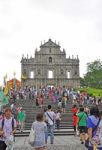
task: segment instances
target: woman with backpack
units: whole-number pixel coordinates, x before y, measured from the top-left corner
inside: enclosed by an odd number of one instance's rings
[[[102,111],[99,116],[99,112],[98,107],[92,107],[90,110],[90,115],[87,120],[88,134],[88,138],[87,142],[88,140],[88,144],[87,147],[88,145],[88,150],[95,150],[99,149],[97,150],[102,150]]]

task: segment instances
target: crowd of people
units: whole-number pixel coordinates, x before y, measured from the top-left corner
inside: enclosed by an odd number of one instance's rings
[[[73,126],[75,133],[76,136],[78,130],[79,132],[81,143],[81,144],[85,144],[85,145],[88,149],[89,150],[102,150],[102,111],[99,111],[98,107],[97,106],[93,106],[89,109],[87,109],[82,106],[81,105],[79,109],[78,109],[76,105],[74,105],[72,109],[73,115]]]
[[[102,102],[101,97],[97,97],[91,96],[84,92],[83,93],[77,92],[70,88],[62,87],[52,88],[47,87],[39,88],[38,90],[33,87],[24,87],[23,89],[21,88],[15,91],[12,88],[9,92],[9,98],[10,96],[9,104],[5,107],[2,108],[0,114],[0,150],[5,150],[8,145],[12,147],[12,143],[14,135],[16,131],[16,128],[18,125],[20,132],[23,132],[24,130],[26,114],[23,108],[24,107],[17,103],[20,99],[24,100],[26,103],[26,100],[33,101],[36,106],[36,107],[40,107],[44,109],[44,113],[38,113],[36,117],[36,121],[32,123],[32,128],[35,132],[35,137],[33,145],[34,146],[36,150],[44,150],[46,145],[48,141],[48,136],[50,136],[50,143],[53,144],[54,142],[54,133],[55,125],[58,130],[60,129],[61,115],[61,114],[66,112],[67,107],[67,102],[70,100],[73,106],[72,108],[73,118],[73,126],[75,134],[75,137],[79,132],[81,143],[87,145],[88,142],[89,144],[88,149],[93,150],[92,147],[97,147],[101,150],[102,150],[102,132],[102,122],[101,120],[102,116],[102,112],[99,112],[98,107]],[[47,109],[45,109],[46,99],[53,103],[57,103],[57,109],[53,111],[51,105],[48,105]],[[88,107],[92,105],[92,108]]]
[[[49,87],[45,87],[37,89],[34,87],[29,87],[27,86],[23,88],[19,88],[19,89],[15,91],[12,89],[9,90],[9,95],[12,103],[13,100],[14,104],[16,99],[16,101],[20,99],[27,100],[28,100],[28,99],[33,101],[36,102],[36,106],[41,106],[41,108],[44,104],[44,103],[46,100],[47,99],[51,100],[53,103],[58,102],[60,106],[61,103],[63,107],[65,106],[68,99],[74,100],[73,101],[73,103],[76,104],[78,103],[80,105],[86,105],[93,104],[100,105],[102,102],[102,97],[100,95],[96,97],[90,95],[85,92],[81,93],[78,90],[77,92],[75,91],[71,88],[66,88],[65,86],[61,87],[56,87],[58,88],[52,87],[53,88]]]
[[[99,112],[99,111],[98,107],[94,106],[91,107],[90,110],[86,111],[86,110],[87,109],[82,106],[79,107],[81,108],[78,108],[74,105],[72,109],[73,115],[73,126],[75,133],[75,135],[79,136],[78,135],[76,132],[77,131],[79,131],[79,133],[81,144],[85,144],[85,145],[88,149],[89,150],[102,150],[102,111]],[[36,149],[37,150],[44,150],[47,143],[48,137],[49,134],[50,136],[50,143],[53,144],[54,142],[54,128],[55,123],[54,121],[56,117],[56,115],[51,109],[51,105],[48,105],[48,107],[47,111],[43,114],[41,113],[37,114],[36,121],[33,123],[32,128],[34,129],[35,133],[34,145],[33,145]]]

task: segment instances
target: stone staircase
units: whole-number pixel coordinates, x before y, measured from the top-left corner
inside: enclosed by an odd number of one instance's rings
[[[22,133],[18,132],[20,131],[18,129],[17,132],[15,136],[28,136],[30,131],[31,126],[35,119],[36,115],[38,112],[42,112],[42,114],[44,109],[39,107],[40,106],[35,106],[35,102],[31,100],[18,100],[17,103],[20,103],[23,107],[26,113],[25,128],[24,132]],[[60,130],[57,130],[55,127],[54,135],[58,136],[69,135],[74,135],[74,131],[72,125],[72,115],[71,110],[72,106],[71,101],[68,101],[66,108],[66,113],[62,113],[61,115],[61,119]],[[58,106],[57,107],[57,103],[53,103],[49,100],[47,98],[44,104],[44,108],[47,108],[48,104],[51,104],[52,105],[52,109],[55,110],[56,110]]]
[[[57,103],[53,103],[49,100],[47,98],[44,104],[44,108],[39,108],[41,107],[36,106],[34,101],[30,100],[18,100],[17,103],[20,103],[23,107],[26,113],[25,128],[24,132],[22,133],[18,132],[20,131],[18,129],[17,132],[15,136],[19,137],[20,136],[28,136],[30,131],[31,126],[35,119],[37,113],[41,112],[43,113],[45,107],[46,109],[49,103],[50,104],[52,105],[52,109],[55,110],[56,110],[58,106],[57,107]],[[57,130],[56,127],[54,133],[55,135],[55,136],[74,135],[74,131],[72,125],[72,114],[71,110],[72,106],[72,102],[69,100],[66,107],[66,113],[62,113],[61,116],[60,130]],[[102,110],[102,104],[100,105],[99,106],[99,110]],[[92,104],[89,106],[87,107],[90,107],[92,106]]]

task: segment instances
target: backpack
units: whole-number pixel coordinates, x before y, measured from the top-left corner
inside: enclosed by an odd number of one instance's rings
[[[67,97],[68,96],[67,91],[63,91],[62,95],[63,97]]]
[[[93,146],[98,146],[98,145],[102,145],[102,128],[101,128],[101,133],[99,129],[100,124],[102,124],[102,121],[100,121],[100,118],[97,124],[97,125],[94,126],[94,128],[92,129],[92,138],[91,138],[91,141],[89,141],[89,139],[88,139],[85,141],[85,147],[89,148],[90,143],[93,148]],[[94,132],[96,132],[94,136]],[[101,137],[100,137],[100,134],[101,134]],[[100,122],[101,122],[101,123]],[[101,126],[102,126],[102,125]],[[101,139],[101,140],[100,140]]]
[[[97,126],[95,135],[92,137],[91,144],[93,145],[94,144],[98,145],[102,145],[102,119],[100,122],[99,120],[98,126]]]

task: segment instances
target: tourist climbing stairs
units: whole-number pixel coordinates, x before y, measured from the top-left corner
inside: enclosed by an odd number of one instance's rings
[[[23,109],[24,109],[26,114],[25,127],[24,131],[21,133],[17,128],[17,132],[15,136],[28,136],[30,131],[31,126],[35,119],[37,113],[42,112],[42,113],[44,112],[44,108],[47,108],[48,104],[51,104],[52,105],[52,109],[55,111],[58,107],[58,104],[56,103],[51,102],[51,100],[47,99],[46,100],[44,104],[43,108],[41,108],[38,106],[36,106],[34,101],[30,100],[18,100],[17,103],[22,105]],[[66,107],[66,111],[65,113],[61,113],[61,121],[60,128],[58,131],[55,126],[55,130],[54,132],[55,136],[60,135],[58,136],[67,135],[73,135],[74,133],[74,131],[72,125],[72,111],[71,113],[72,104],[70,100],[69,100]]]

